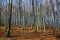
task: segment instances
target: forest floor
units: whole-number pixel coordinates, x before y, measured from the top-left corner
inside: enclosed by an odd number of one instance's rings
[[[30,28],[32,27],[27,27],[25,30],[20,27],[16,26],[17,27],[11,27],[10,35],[12,35],[10,37],[6,37],[6,27],[1,27],[0,25],[0,40],[60,40],[60,39],[55,37],[55,35],[53,35],[53,30],[51,29],[46,29],[46,33],[44,35],[43,29],[42,32],[40,28],[38,31],[39,32],[34,32],[34,29]],[[60,28],[58,28],[59,32],[58,32],[60,35]]]

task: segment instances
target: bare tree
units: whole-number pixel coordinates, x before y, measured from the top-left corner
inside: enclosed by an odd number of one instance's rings
[[[1,22],[1,10],[2,0],[0,0],[0,24]]]
[[[38,16],[38,0],[37,1],[33,0],[32,1],[32,12],[33,18],[31,19],[33,19],[34,31],[35,32],[37,32],[37,28],[38,30],[37,26]],[[36,18],[37,16],[37,20]]]
[[[39,19],[40,23],[39,26],[41,27],[41,31],[42,31],[43,27],[42,28],[43,22],[43,16],[42,11],[43,13],[42,8],[43,10],[42,4],[42,0],[40,0],[40,7],[39,12],[40,10],[39,14],[40,12]]]
[[[10,37],[10,32],[11,22],[12,10],[12,0],[9,0],[9,14],[8,25],[7,33],[7,37]]]
[[[57,8],[56,6],[57,10],[56,9],[58,16],[58,20],[57,18],[58,22],[56,25],[57,25],[56,29],[57,33],[56,31],[56,37],[59,37],[60,39],[60,35],[58,34],[59,30],[58,31],[59,25],[58,27],[59,23],[58,25],[60,18],[59,20],[60,16],[60,0],[56,0],[56,4]]]
[[[54,27],[53,28],[53,32],[55,36],[57,36],[57,32],[56,28],[57,28],[55,24],[56,22],[56,18],[57,14],[56,16],[57,13],[54,9],[54,5],[52,0],[50,0],[51,5],[52,5],[53,17],[54,17],[53,22]],[[57,0],[55,0],[55,1],[56,1]]]
[[[22,14],[22,0],[19,0],[19,12],[20,14],[19,23],[21,26],[21,22]]]

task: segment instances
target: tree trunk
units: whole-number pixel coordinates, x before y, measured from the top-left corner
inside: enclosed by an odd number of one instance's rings
[[[2,0],[0,0],[0,25],[1,23],[1,6]]]
[[[0,9],[0,25],[1,23],[1,7]]]
[[[10,37],[10,32],[11,22],[12,10],[12,0],[9,0],[9,15],[8,26],[7,33],[7,37]]]
[[[21,23],[22,13],[22,4],[21,6],[22,0],[19,0],[19,11],[20,15],[19,20],[19,25],[23,24]]]
[[[56,13],[54,9],[53,1],[51,0],[50,2],[52,6],[53,16],[54,17],[53,22],[54,27],[53,28],[53,32],[56,37],[57,35],[57,33],[56,30],[57,32],[55,24],[56,22],[56,15],[53,14],[57,14]]]
[[[32,11],[33,19],[32,17],[33,20],[34,32],[37,32],[37,28],[35,16],[36,16],[35,12],[34,1],[35,0],[32,0]]]

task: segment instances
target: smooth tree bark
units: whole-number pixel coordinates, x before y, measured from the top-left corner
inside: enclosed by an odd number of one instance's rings
[[[35,0],[32,0],[32,15],[33,19],[32,17],[33,20],[34,32],[37,32],[36,20],[35,17],[36,13],[35,15],[35,6],[34,8],[35,4]]]
[[[12,11],[12,0],[9,0],[9,13],[8,24],[7,35],[7,37],[10,37],[10,31],[11,23]]]
[[[1,23],[1,8],[2,0],[0,0],[0,25]]]
[[[56,24],[56,15],[57,13],[54,9],[54,5],[52,0],[50,0],[51,5],[52,5],[53,17],[54,17],[53,22],[53,27],[54,25],[53,30],[53,32],[55,36],[57,36],[57,32],[56,27],[57,29]],[[56,1],[57,0],[55,0],[55,1]]]
[[[56,5],[57,5],[57,13],[58,13],[58,18],[60,18],[60,0],[56,0]],[[59,23],[56,24],[57,26],[56,28],[57,29],[57,33],[56,33],[57,34],[56,37],[60,38],[60,35],[58,34],[59,30],[58,29],[59,28]],[[59,19],[58,19],[59,20]],[[59,21],[58,22],[59,22]]]
[[[22,25],[21,19],[22,17],[22,0],[19,0],[19,16],[20,14],[19,21],[19,25]]]
[[[25,5],[24,3],[24,9],[22,17],[24,18],[22,18],[23,22],[23,36],[26,32],[26,29],[25,31],[26,27],[26,10],[25,12],[26,7],[25,9],[26,4],[26,0],[24,1]]]
[[[37,20],[36,18],[37,23],[36,21],[37,28],[36,26],[37,30],[38,31],[39,24],[38,26],[39,22],[39,18],[38,9],[38,0],[36,0],[36,14]]]

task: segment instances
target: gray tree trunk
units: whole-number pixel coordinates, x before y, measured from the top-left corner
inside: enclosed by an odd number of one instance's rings
[[[1,22],[1,8],[2,0],[0,0],[0,24]]]
[[[7,37],[10,37],[10,32],[11,22],[12,10],[12,0],[9,0],[9,14],[8,25],[7,33]]]
[[[19,25],[23,24],[21,23],[22,13],[22,4],[21,6],[22,0],[19,0],[19,16],[20,14],[19,21]]]
[[[54,27],[53,28],[53,32],[55,36],[57,36],[57,32],[55,24],[56,22],[56,15],[54,15],[55,14],[56,14],[55,10],[54,9],[53,1],[51,0],[50,2],[52,6],[53,14],[53,17],[54,17],[53,22]]]
[[[36,17],[35,10],[36,10],[34,6],[35,5],[35,1],[33,0],[32,1],[32,12],[33,18],[31,19],[33,19],[34,31],[35,32],[37,32],[37,28],[36,21],[35,15]]]

